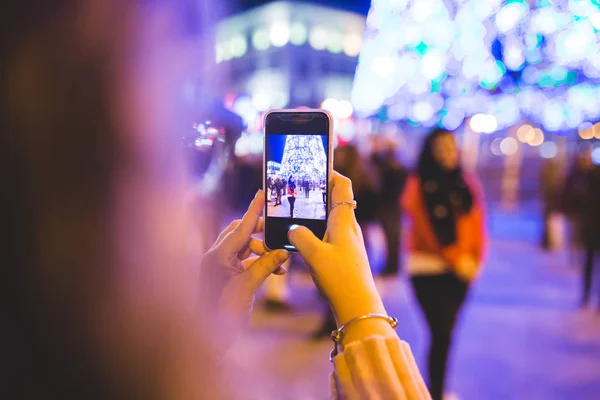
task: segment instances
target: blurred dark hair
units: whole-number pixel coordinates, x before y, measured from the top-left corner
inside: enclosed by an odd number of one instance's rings
[[[122,62],[132,52],[139,22],[138,9],[128,2],[112,1],[9,1],[0,14],[4,30],[1,41],[2,134],[0,138],[0,178],[3,194],[0,198],[1,250],[5,269],[0,291],[4,296],[3,361],[6,373],[2,390],[3,398],[79,398],[83,399],[156,398],[165,395],[158,365],[161,359],[159,345],[137,360],[123,359],[123,365],[115,365],[113,355],[104,354],[98,343],[109,346],[114,338],[99,338],[99,305],[113,304],[117,268],[113,220],[117,177],[142,168],[139,152],[121,128],[128,127],[120,120],[123,104],[115,105]],[[132,365],[146,369],[131,372]],[[157,357],[144,366],[147,357]]]
[[[417,164],[416,169],[418,176],[425,177],[436,176],[442,174],[443,172],[442,168],[435,158],[434,159],[433,150],[434,142],[440,137],[444,135],[452,134],[453,133],[438,127],[433,130],[424,140]]]
[[[107,398],[115,395],[90,353],[92,349],[86,326],[93,302],[98,300],[113,272],[110,268],[112,255],[106,207],[111,203],[111,188],[116,166],[123,157],[124,149],[118,138],[110,111],[109,92],[113,52],[119,50],[111,43],[97,41],[85,49],[85,40],[81,38],[81,3],[72,6],[63,1],[47,2],[24,1],[31,7],[26,13],[12,1],[11,14],[2,15],[9,22],[9,40],[2,49],[2,110],[3,132],[1,136],[0,179],[4,184],[0,203],[2,234],[0,240],[5,268],[1,291],[7,298],[3,303],[8,306],[2,340],[6,350],[3,359],[10,374],[6,380],[8,387],[19,391],[19,398]],[[114,19],[108,41],[124,35],[127,7],[119,7],[121,17]]]

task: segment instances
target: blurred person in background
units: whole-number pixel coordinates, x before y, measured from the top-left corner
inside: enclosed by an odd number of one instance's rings
[[[375,221],[376,212],[378,187],[378,182],[376,173],[370,161],[363,159],[355,145],[337,146],[334,151],[334,170],[350,178],[353,190],[358,206],[355,212],[356,218],[363,233],[367,236],[368,223]],[[319,327],[312,335],[313,339],[317,340],[329,337],[336,326],[335,318],[328,307],[325,311],[322,321]],[[370,247],[365,244],[367,249]]]
[[[372,161],[379,175],[381,186],[380,193],[378,197],[377,213],[377,217],[385,236],[387,257],[382,275],[393,275],[397,274],[399,270],[401,243],[401,233],[402,209],[400,199],[408,174],[406,170],[396,157],[396,145],[390,140],[382,139],[375,143],[375,150],[372,155]]]
[[[561,210],[567,218],[569,223],[569,254],[571,263],[578,266],[583,263],[580,256],[583,251],[582,224],[583,223],[582,206],[581,201],[585,194],[587,187],[587,180],[589,171],[593,168],[593,164],[591,156],[591,148],[584,148],[577,153],[573,164],[566,178],[562,189]]]
[[[241,157],[237,157],[231,175],[232,182],[234,186],[232,191],[229,195],[234,205],[233,210],[237,213],[243,212],[248,204],[252,199],[258,189],[262,188],[264,180],[262,160],[262,155],[258,154],[249,154]]]
[[[429,385],[433,400],[442,400],[444,391],[449,352],[456,320],[471,284],[478,275],[483,256],[485,239],[483,202],[476,176],[464,174],[459,163],[459,151],[452,133],[438,128],[426,137],[414,175],[409,178],[401,201],[410,218],[409,239],[410,254],[407,265],[415,295],[426,320],[430,335],[430,342],[428,358]]]
[[[132,3],[92,0],[75,2],[11,2],[1,15],[7,35],[2,35],[2,108],[3,134],[0,138],[0,177],[6,192],[0,199],[2,253],[6,268],[1,291],[5,298],[2,362],[7,366],[0,397],[15,399],[219,399],[246,398],[251,379],[232,372],[225,353],[247,322],[256,290],[270,273],[286,273],[280,266],[290,255],[282,250],[267,252],[253,233],[261,231],[265,192],[258,191],[242,219],[231,223],[202,258],[198,252],[187,199],[188,189],[179,137],[170,133],[182,122],[181,76],[196,63],[186,57],[198,43],[179,32],[183,25],[177,16],[187,21],[198,2],[154,2]],[[333,362],[333,398],[358,398],[381,397],[423,399],[429,398],[407,343],[400,340],[387,320],[371,318],[348,324]],[[308,263],[315,282],[331,305],[340,326],[368,313],[386,313],[372,278],[360,230],[349,205],[335,208],[328,222],[328,243],[318,239],[304,227],[290,232],[290,239]],[[333,176],[332,200],[338,203],[353,200],[351,184],[345,177]]]
[[[561,189],[564,184],[563,168],[557,158],[543,159],[540,177],[540,187],[542,203],[543,221],[543,226],[541,242],[542,248],[546,250],[552,250],[558,246],[561,228],[560,221],[557,217],[559,215],[561,198]]]
[[[582,287],[581,306],[586,307],[590,299],[591,289],[593,285],[593,272],[597,262],[597,254],[600,249],[600,169],[592,163],[591,149],[585,149],[578,154],[574,167],[566,180],[563,191],[563,210],[570,220],[572,227],[573,240],[584,249],[584,263],[582,272]],[[599,286],[598,310],[600,311],[600,288]]]
[[[359,206],[355,211],[357,220],[361,227],[364,233],[367,231],[367,225],[376,220],[376,213],[378,194],[381,188],[377,172],[371,160],[362,158],[356,145],[349,145],[337,147],[334,152],[334,169],[343,175],[347,176],[351,179],[354,193]]]

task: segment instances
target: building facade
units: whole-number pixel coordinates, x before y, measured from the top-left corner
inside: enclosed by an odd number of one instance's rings
[[[243,12],[223,20],[218,24],[215,37],[216,73],[220,81],[221,93],[224,97],[228,95],[248,95],[251,102],[246,102],[243,108],[252,108],[259,114],[269,109],[301,106],[318,107],[325,99],[350,100],[354,75],[361,46],[366,17],[350,12],[304,3],[280,1],[272,3]],[[252,115],[252,110],[242,110],[241,114]]]

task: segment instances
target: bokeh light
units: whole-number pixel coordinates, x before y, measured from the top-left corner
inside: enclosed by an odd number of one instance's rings
[[[532,138],[529,142],[528,141],[529,145],[536,147],[542,145],[544,142],[544,134],[542,130],[538,128],[534,128],[534,133]]]
[[[327,43],[326,47],[329,52],[336,54],[342,52],[344,47],[344,36],[341,32],[337,31],[331,31],[328,36]]]
[[[289,41],[291,32],[290,33],[290,28],[287,24],[283,23],[277,23],[270,28],[269,37],[272,45],[276,47],[282,47],[286,45]]]
[[[346,55],[350,57],[355,57],[359,55],[362,44],[362,37],[357,34],[350,34],[345,36],[343,44],[343,50]]]
[[[591,123],[587,122],[585,123],[584,123],[579,126],[578,133],[581,139],[588,140],[594,138],[595,135],[593,126]]]
[[[491,133],[497,130],[498,125],[496,117],[492,115],[480,114],[476,114],[471,118],[470,122],[470,126],[473,131],[480,133]]]
[[[516,154],[518,150],[519,146],[518,141],[512,137],[507,137],[503,139],[502,139],[500,143],[500,149],[503,154],[509,156]]]
[[[534,129],[531,125],[527,124],[523,124],[525,125],[520,126],[517,131],[517,138],[520,142],[525,143],[529,143],[534,137]]]
[[[501,138],[495,138],[492,142],[490,148],[493,155],[499,156],[503,154],[501,149],[500,146],[503,139]]]
[[[302,23],[296,22],[291,25],[289,41],[294,45],[299,46],[304,44],[307,40],[308,36],[308,32],[306,26]]]
[[[549,159],[556,157],[558,153],[558,147],[555,142],[551,141],[545,141],[539,148],[540,156],[544,158]]]
[[[260,51],[265,50],[269,48],[271,44],[270,39],[270,34],[267,29],[259,28],[253,33],[252,38],[252,44],[256,50]]]
[[[309,42],[312,47],[316,50],[323,50],[327,48],[328,42],[329,33],[327,28],[320,26],[316,26],[311,29],[309,37]]]

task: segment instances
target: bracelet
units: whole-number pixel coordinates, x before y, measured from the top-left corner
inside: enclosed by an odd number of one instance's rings
[[[384,314],[371,313],[354,318],[349,321],[332,332],[331,337],[334,343],[334,347],[331,352],[329,358],[332,363],[334,358],[338,353],[338,344],[342,339],[344,335],[346,327],[355,322],[366,319],[375,318],[385,319],[395,330],[398,325],[398,319]]]

